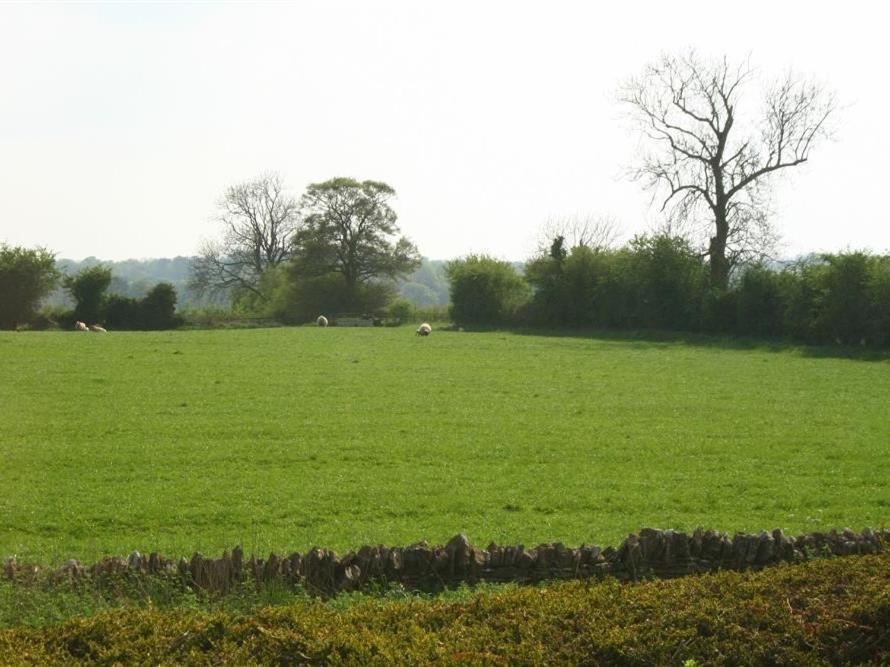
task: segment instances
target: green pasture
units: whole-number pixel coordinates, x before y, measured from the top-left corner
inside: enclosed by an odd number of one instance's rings
[[[141,551],[217,554],[237,544],[257,553],[303,550],[315,545],[342,550],[364,544],[440,543],[462,531],[478,544],[550,542],[613,544],[640,526],[687,529],[703,526],[732,531],[780,527],[793,532],[835,527],[887,526],[890,513],[890,360],[832,356],[828,350],[737,346],[718,341],[649,340],[494,332],[436,332],[428,338],[415,337],[412,328],[348,329],[304,328],[91,334],[64,332],[0,334],[0,555],[48,563]]]

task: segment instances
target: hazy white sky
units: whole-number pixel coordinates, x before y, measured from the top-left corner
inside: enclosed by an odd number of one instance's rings
[[[194,254],[202,238],[215,236],[214,204],[225,187],[267,171],[278,171],[298,196],[308,183],[339,176],[387,181],[399,193],[395,205],[402,229],[426,256],[443,259],[481,250],[506,259],[526,259],[545,218],[584,213],[615,216],[627,237],[659,221],[648,195],[622,176],[638,148],[616,101],[617,86],[663,52],[695,47],[703,54],[747,58],[769,75],[792,68],[832,86],[843,105],[836,141],[822,146],[777,189],[775,221],[784,239],[784,254],[847,248],[890,250],[890,216],[884,203],[890,152],[887,17],[878,3],[750,2],[440,2],[326,1],[286,4],[0,5],[0,242],[46,246],[63,257],[140,258]]]

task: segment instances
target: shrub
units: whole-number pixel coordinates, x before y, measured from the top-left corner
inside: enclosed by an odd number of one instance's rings
[[[527,284],[510,263],[494,259],[484,255],[471,255],[464,258],[449,262],[446,267],[446,273],[449,283],[451,302],[451,315],[454,320],[461,323],[490,324],[504,324],[513,321],[517,311],[529,300],[529,288]]]
[[[703,297],[701,319],[702,317],[702,328],[710,332],[721,333],[743,333],[738,321],[738,301],[739,295],[735,290],[709,289],[704,292]]]
[[[142,314],[139,300],[118,295],[110,295],[105,302],[105,320],[107,327],[114,329],[143,329]]]
[[[560,245],[555,242],[550,255],[534,259],[526,266],[525,275],[534,292],[531,308],[532,317],[539,322],[566,324],[573,326],[586,326],[605,323],[604,314],[599,302],[602,292],[601,287],[608,273],[608,253],[581,245],[573,247],[566,255]]]
[[[182,323],[182,319],[176,316],[175,311],[177,296],[173,284],[161,282],[154,286],[140,302],[141,318],[142,327],[149,330],[159,330],[176,328]]]
[[[133,330],[157,330],[177,328],[182,325],[184,319],[175,313],[176,295],[175,288],[170,283],[159,283],[149,291],[143,299],[136,299],[113,294],[104,300],[104,309],[105,321],[108,327],[116,329]]]
[[[640,309],[638,317],[646,328],[694,330],[700,327],[702,302],[706,289],[706,268],[699,255],[685,239],[664,234],[638,236],[630,242],[630,250],[633,256],[633,269],[639,281],[637,304]]]
[[[868,331],[869,301],[868,287],[871,257],[861,252],[821,256],[824,263],[821,271],[814,274],[817,281],[815,287],[817,292],[814,328],[818,339],[823,342],[858,343],[866,337]]]
[[[292,266],[265,272],[262,284],[267,285],[274,281],[272,289],[266,289],[270,296],[265,309],[265,314],[287,323],[304,323],[314,321],[320,314],[335,315],[345,313],[365,314],[373,316],[382,316],[395,295],[395,291],[391,284],[380,282],[358,283],[350,289],[341,273],[333,272],[320,276],[309,277],[301,274]]]
[[[58,279],[58,274],[53,253],[41,248],[31,250],[20,247],[12,247],[0,243],[0,327],[15,329],[18,324],[29,322],[36,314],[40,301],[52,290]]]
[[[345,601],[311,602],[299,596],[289,604],[221,607],[198,601],[194,610],[171,581],[168,597],[187,608],[169,609],[164,600],[118,609],[102,599],[85,606],[76,599],[65,601],[70,619],[59,624],[57,611],[48,607],[36,627],[17,626],[0,630],[0,656],[19,656],[33,664],[123,664],[151,662],[162,664],[452,664],[580,664],[663,665],[688,663],[745,665],[886,664],[890,649],[890,564],[886,553],[876,556],[855,556],[772,568],[758,572],[729,572],[625,585],[614,580],[555,583],[542,586],[463,589],[435,599],[406,595],[401,599],[377,599],[359,595]],[[21,596],[25,606],[32,606],[30,597]]]
[[[103,320],[102,307],[105,293],[111,282],[112,276],[111,268],[99,265],[86,268],[71,276],[67,276],[64,280],[64,286],[76,303],[74,313],[76,319],[89,323],[97,323]]]
[[[783,332],[783,315],[784,307],[782,295],[781,275],[761,265],[755,265],[746,269],[742,274],[736,289],[736,332],[758,336],[780,336]]]
[[[816,316],[818,293],[816,286],[818,274],[823,268],[811,259],[803,259],[785,268],[779,276],[779,285],[780,299],[783,305],[782,332],[789,337],[807,342],[815,342],[817,335],[814,324]]]
[[[871,266],[867,285],[869,309],[866,338],[869,343],[881,346],[890,346],[890,256],[875,259]]]
[[[406,299],[397,299],[388,307],[387,316],[392,319],[398,320],[401,322],[408,322],[413,320],[415,316],[415,305]]]

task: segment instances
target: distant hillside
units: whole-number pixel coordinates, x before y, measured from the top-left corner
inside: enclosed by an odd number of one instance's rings
[[[449,292],[448,283],[445,274],[445,266],[447,262],[443,260],[431,260],[424,258],[420,267],[403,282],[398,283],[398,292],[402,297],[420,307],[448,305],[449,301]]]

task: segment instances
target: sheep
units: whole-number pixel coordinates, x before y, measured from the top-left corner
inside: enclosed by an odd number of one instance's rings
[[[84,322],[80,321],[76,321],[74,324],[74,329],[77,331],[87,331],[89,330],[87,326]]]
[[[91,325],[89,325],[89,330],[90,332],[101,333],[107,333],[107,330],[103,327],[99,325],[95,324]]]
[[[323,315],[319,315],[316,321],[316,324],[321,327],[327,327],[328,325],[328,319]]]
[[[429,336],[432,330],[431,326],[427,323],[422,323],[416,331],[416,335],[425,336]]]

